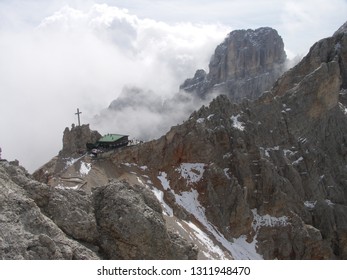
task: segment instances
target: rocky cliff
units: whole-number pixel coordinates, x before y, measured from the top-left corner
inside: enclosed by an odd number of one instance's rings
[[[69,157],[86,153],[86,143],[94,143],[102,137],[97,131],[90,130],[89,125],[85,124],[84,125],[78,126],[72,125],[71,129],[66,127],[63,134],[63,145],[62,150],[58,154],[63,157]]]
[[[282,75],[269,90],[253,101],[245,100],[236,104],[230,101],[230,96],[220,95],[209,104],[196,111],[182,124],[171,128],[168,133],[156,140],[115,150],[94,158],[87,154],[59,155],[34,174],[44,184],[35,181],[19,167],[6,163],[0,164],[1,202],[1,221],[8,227],[1,226],[0,255],[4,258],[96,258],[164,259],[168,258],[237,259],[347,259],[347,38],[346,27],[341,27],[333,36],[317,42],[299,64]],[[227,68],[230,73],[242,76],[241,70]],[[201,73],[205,80],[212,75]],[[76,135],[68,141],[75,143]]]
[[[254,102],[246,101],[238,105],[231,103],[227,97],[219,96],[208,106],[196,112],[182,125],[174,127],[160,139],[114,155],[114,162],[126,161],[145,167],[160,178],[165,198],[181,206],[207,229],[211,222],[231,244],[230,252],[235,258],[248,255],[235,247],[245,241],[260,255],[267,259],[347,259],[347,179],[346,175],[347,147],[346,87],[347,35],[343,28],[332,37],[321,40],[313,46],[307,56],[295,67],[283,75],[276,83],[273,89]]]
[[[261,28],[254,30],[236,30],[230,33],[226,39],[216,49],[210,61],[208,73],[201,69],[196,72],[194,77],[185,81],[180,87],[183,90],[196,94],[202,98],[206,98],[210,94],[214,92],[227,95],[232,101],[237,102],[246,98],[251,99],[255,99],[261,95],[264,91],[270,90],[273,84],[284,71],[284,64],[286,60],[286,55],[282,38],[278,35],[277,31],[271,28]]]
[[[61,187],[55,188],[35,181],[22,167],[4,161],[0,163],[0,259],[146,259],[195,259],[197,254],[197,249],[176,234],[167,230],[161,211],[160,204],[151,192],[140,186],[131,186],[125,182],[114,181],[100,187],[91,194],[72,189]]]

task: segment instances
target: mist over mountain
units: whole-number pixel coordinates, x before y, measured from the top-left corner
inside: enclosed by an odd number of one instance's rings
[[[184,23],[170,24],[146,18],[140,18],[127,10],[104,4],[95,4],[85,9],[68,6],[61,7],[50,14],[44,14],[36,24],[22,22],[8,26],[5,20],[13,11],[9,11],[0,22],[1,47],[0,58],[2,62],[0,66],[1,108],[0,126],[2,132],[1,146],[5,157],[11,159],[17,158],[28,168],[33,171],[54,155],[61,144],[61,134],[66,126],[78,122],[74,114],[79,107],[82,112],[81,119],[83,123],[90,123],[93,117],[110,104],[121,92],[124,86],[129,85],[151,90],[156,92],[156,97],[161,99],[170,98],[187,75],[208,63],[209,57],[215,47],[224,37],[230,28],[219,24],[200,24]],[[27,140],[27,146],[14,145],[13,139],[20,139],[22,134],[31,135]],[[103,133],[119,130],[108,126]],[[43,131],[41,127],[46,127],[49,132]],[[30,116],[28,125],[26,116]]]
[[[254,99],[270,89],[276,80],[285,70],[289,62],[286,58],[283,41],[275,29],[267,28],[260,28],[256,30],[236,30],[230,33],[224,41],[216,47],[215,51],[211,55],[208,73],[201,69],[196,71],[194,78],[185,80],[175,94],[165,98],[159,93],[152,90],[148,90],[133,86],[125,86],[115,100],[93,120],[92,125],[101,129],[110,128],[117,129],[123,133],[131,134],[135,137],[146,140],[156,138],[166,132],[167,128],[182,122],[195,110],[208,103],[219,94],[226,94],[234,102],[239,102],[243,99]]]
[[[304,58],[292,68],[286,71],[272,84],[271,88],[253,100],[239,98],[237,103],[229,96],[221,94],[195,111],[179,125],[174,126],[159,138],[151,141],[119,143],[127,135],[107,135],[107,140],[87,125],[73,126],[64,130],[62,150],[31,176],[18,162],[0,161],[0,198],[6,231],[1,231],[0,256],[5,259],[265,259],[347,259],[347,253],[347,116],[347,33],[345,24],[334,34],[315,43]],[[173,114],[179,103],[190,103],[192,97],[203,100],[193,93],[181,91],[171,99],[152,99],[153,91],[141,88],[126,87],[102,114],[102,118],[123,115],[130,117],[130,112],[146,108],[142,113]]]
[[[119,96],[125,86],[134,87],[152,91],[161,100],[170,99],[176,95],[179,86],[186,79],[193,76],[196,69],[203,69],[208,73],[208,65],[214,50],[232,30],[255,29],[261,26],[270,26],[278,31],[284,42],[287,56],[291,58],[304,55],[312,44],[319,39],[330,35],[339,27],[347,12],[347,5],[344,0],[316,1],[312,10],[312,0],[278,2],[246,0],[227,1],[219,0],[202,4],[196,0],[182,1],[171,0],[165,1],[124,1],[102,0],[72,1],[48,0],[44,1],[28,0],[2,0],[0,4],[0,92],[1,96],[0,113],[1,148],[3,149],[3,157],[10,159],[18,159],[27,168],[32,171],[51,158],[61,146],[61,134],[66,126],[77,122],[74,113],[80,107],[82,123],[92,123],[95,115],[97,115]],[[22,135],[32,135],[26,140],[27,146],[19,145],[12,139],[22,139]],[[117,127],[107,127],[106,121],[101,132],[118,131]]]

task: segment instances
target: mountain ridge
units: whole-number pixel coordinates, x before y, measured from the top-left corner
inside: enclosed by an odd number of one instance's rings
[[[164,136],[151,141],[106,152],[95,158],[85,153],[61,154],[33,174],[41,183],[35,181],[19,167],[5,163],[0,166],[1,182],[8,189],[6,182],[15,180],[16,190],[24,196],[29,195],[28,209],[37,207],[61,230],[78,240],[90,244],[83,256],[76,253],[75,258],[112,258],[253,259],[347,259],[347,53],[347,32],[342,28],[332,36],[321,40],[312,46],[309,52],[297,65],[286,72],[275,82],[271,89],[252,101],[246,99],[236,103],[225,95],[219,95],[208,105],[197,110],[182,124],[172,127]],[[78,150],[74,143],[83,127],[75,127],[63,133],[73,136],[63,143],[63,150],[68,147]],[[58,244],[49,233],[37,239],[33,233],[33,243],[45,248],[45,244]],[[89,234],[85,235],[86,226],[76,227],[73,222],[79,217],[90,226]],[[143,228],[134,227],[132,213],[136,213],[139,221],[143,219]],[[76,217],[69,210],[74,206],[81,211]],[[96,135],[87,127],[85,135]],[[60,203],[66,204],[66,209],[59,208]],[[2,247],[2,256],[9,256]],[[169,250],[160,252],[161,245]],[[0,198],[4,199],[8,194],[4,192]],[[152,225],[160,230],[153,232]],[[17,254],[25,259],[29,256]],[[68,214],[68,220],[61,219]]]

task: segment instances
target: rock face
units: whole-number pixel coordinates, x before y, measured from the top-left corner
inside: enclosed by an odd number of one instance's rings
[[[102,137],[98,132],[90,129],[89,124],[78,126],[72,125],[71,131],[67,126],[65,129],[63,135],[63,145],[62,149],[59,154],[33,173],[33,177],[37,180],[44,183],[49,183],[50,179],[53,175],[60,176],[69,176],[69,172],[68,167],[72,164],[75,159],[80,157],[87,152],[86,143],[94,143]],[[67,174],[63,174],[65,170]]]
[[[317,42],[299,64],[282,75],[270,90],[253,101],[245,100],[237,104],[230,101],[230,95],[221,95],[194,113],[181,125],[173,127],[167,134],[156,140],[114,151],[97,160],[87,162],[87,156],[61,161],[60,165],[55,160],[38,172],[58,177],[71,167],[87,181],[103,171],[108,177],[123,178],[126,182],[114,181],[98,185],[94,180],[96,189],[91,194],[62,187],[57,189],[31,180],[20,167],[1,164],[0,223],[8,223],[9,227],[0,226],[0,250],[5,258],[38,258],[41,254],[47,258],[86,258],[191,259],[196,257],[197,249],[182,238],[191,238],[203,253],[203,258],[240,259],[347,259],[347,45],[347,34],[343,26],[333,36]],[[219,61],[209,74],[200,71],[194,76],[195,91],[212,81],[226,88],[228,84],[222,80],[230,74],[241,79],[247,74],[270,70],[276,56],[282,62],[284,58],[282,51],[251,56],[252,65],[242,70],[241,56],[233,60],[231,44],[227,39],[224,47],[230,55],[223,56],[219,50],[211,61]],[[254,37],[244,34],[245,41],[253,44],[254,49],[262,43]],[[258,33],[273,34],[272,29],[260,29]],[[65,242],[58,241],[68,236],[72,238]],[[239,53],[247,52],[250,46],[245,50],[238,48]],[[235,32],[231,37],[239,38]],[[168,230],[169,224],[175,231]],[[88,173],[84,170],[88,163]],[[223,49],[223,44],[216,49]]]
[[[74,126],[73,124],[71,131],[68,127],[64,129],[63,142],[63,147],[59,154],[61,156],[67,156],[71,157],[77,154],[83,154],[86,150],[86,143],[94,143],[102,137],[97,131],[90,130],[89,125]]]
[[[91,195],[82,192],[69,189],[53,188],[32,179],[23,168],[6,162],[0,162],[0,259],[135,259],[194,259],[197,255],[196,248],[167,230],[161,212],[160,204],[155,198],[153,194],[142,187],[130,186],[126,183],[114,182],[99,188]]]
[[[265,259],[346,259],[347,221],[347,110],[346,106],[347,70],[347,36],[345,32],[337,32],[334,36],[322,40],[315,44],[299,64],[284,74],[275,84],[272,90],[253,102],[245,101],[238,105],[234,104],[225,96],[219,96],[207,107],[203,107],[192,115],[184,124],[174,127],[164,136],[159,139],[114,155],[114,162],[128,162],[143,166],[155,174],[165,174],[159,176],[164,190],[164,197],[175,195],[175,203],[180,204],[189,215],[204,223],[205,218],[217,228],[221,234],[233,244],[240,244],[241,240],[247,240],[249,246],[256,246],[255,250]],[[195,76],[196,81],[213,77],[211,69],[207,77],[202,71]],[[235,69],[219,73],[242,75]],[[231,248],[230,252],[235,257],[245,257],[240,254]],[[189,204],[184,201],[189,195],[192,199]],[[199,209],[204,209],[204,218],[201,213]],[[194,209],[193,202],[199,206]]]
[[[180,88],[185,91],[192,92],[204,99],[213,92],[225,94],[233,101],[238,102],[244,98],[253,99],[258,97],[265,91],[270,90],[273,84],[284,71],[284,65],[286,58],[282,38],[278,35],[277,31],[271,28],[260,28],[255,30],[237,30],[230,33],[223,43],[216,48],[215,52],[210,61],[208,74],[203,70],[198,70],[193,78],[185,81]]]
[[[108,259],[196,259],[197,250],[191,245],[187,245],[184,241],[182,245],[171,241],[173,234],[167,232],[162,214],[162,210],[158,201],[150,191],[140,186],[131,186],[127,184],[118,182],[115,182],[105,187],[98,188],[94,194],[96,214],[100,236],[101,247],[105,253]]]
[[[42,209],[39,206],[43,207],[50,203],[50,194],[55,191],[29,178],[24,169],[6,162],[0,162],[0,169],[0,259],[87,259],[99,259],[99,255],[77,241],[72,239],[46,215],[42,213]],[[29,194],[26,189],[30,190]],[[70,217],[74,215],[70,213]]]

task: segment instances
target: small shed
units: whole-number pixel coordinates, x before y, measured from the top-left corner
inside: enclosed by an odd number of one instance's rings
[[[129,142],[128,137],[130,136],[126,135],[114,134],[108,134],[106,135],[105,135],[97,141],[96,145],[98,146],[96,147],[107,148],[111,148],[109,149],[116,148],[117,148],[128,145]]]

